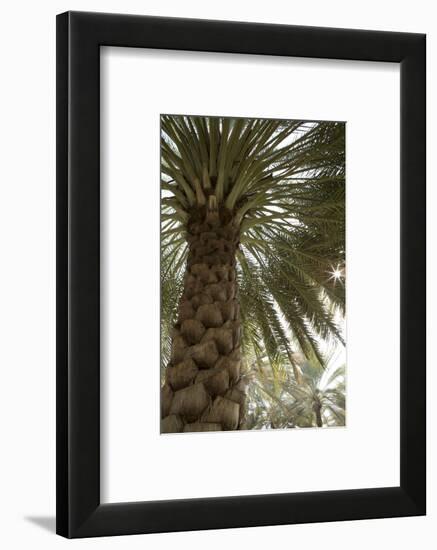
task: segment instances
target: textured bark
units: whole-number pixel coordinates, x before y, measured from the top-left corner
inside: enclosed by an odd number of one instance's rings
[[[173,330],[171,360],[166,371],[166,380],[161,392],[161,429],[162,433],[234,430],[241,426],[245,397],[244,386],[241,382],[240,373],[241,358],[240,353],[241,330],[235,262],[235,255],[238,245],[239,233],[229,212],[205,207],[194,214],[188,226],[188,236],[189,251],[183,290],[178,309],[178,317]]]

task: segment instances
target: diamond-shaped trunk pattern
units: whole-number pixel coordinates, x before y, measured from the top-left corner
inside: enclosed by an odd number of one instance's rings
[[[241,331],[235,261],[236,252],[239,242],[239,232],[228,212],[220,214],[216,211],[206,211],[201,221],[193,221],[188,224],[188,237],[189,250],[183,291],[179,304],[177,321],[173,329],[171,361],[166,370],[166,380],[161,392],[161,433],[176,432],[234,430],[240,428],[245,395],[240,389],[240,345]]]

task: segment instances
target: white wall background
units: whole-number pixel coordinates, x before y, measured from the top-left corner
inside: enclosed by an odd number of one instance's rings
[[[70,542],[54,535],[55,401],[55,276],[55,14],[69,9],[327,26],[418,32],[428,32],[428,98],[437,96],[437,25],[432,2],[421,0],[415,2],[370,0],[360,3],[339,0],[303,2],[224,0],[212,3],[199,0],[97,1],[43,1],[17,1],[3,5],[0,21],[1,58],[0,99],[0,370],[0,545],[6,549],[79,547],[120,548],[201,548],[286,546],[343,550],[386,546],[405,550],[416,546],[426,550],[434,548],[437,535],[436,475],[429,470],[429,515],[425,518],[417,518],[229,530],[85,540]],[[435,257],[437,222],[429,215],[429,281],[436,280],[437,261]],[[437,409],[429,391],[429,464],[436,463],[437,447],[436,431],[433,427]],[[432,125],[436,120],[436,105],[430,102],[428,151],[433,152],[437,146],[437,135]],[[437,200],[436,188],[430,185],[428,197],[430,215]],[[436,288],[429,285],[429,311],[437,304]],[[430,319],[428,334],[430,343],[437,337],[437,323]],[[437,176],[435,164],[430,163],[428,178],[431,183]],[[437,378],[431,367],[428,388],[433,388]],[[429,346],[430,366],[436,362],[436,352]]]

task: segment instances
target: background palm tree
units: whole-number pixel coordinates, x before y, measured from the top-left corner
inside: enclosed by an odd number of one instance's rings
[[[161,117],[162,225],[161,253],[162,305],[162,361],[161,428],[163,432],[235,429],[244,426],[244,409],[247,379],[244,375],[245,357],[266,355],[276,373],[290,364],[299,383],[299,373],[294,356],[296,349],[324,365],[319,339],[335,339],[342,342],[341,331],[335,321],[337,312],[344,313],[345,297],[343,280],[345,247],[344,123],[202,117],[165,115]]]
[[[248,408],[245,428],[250,429],[326,427],[345,425],[345,365],[335,366],[333,362],[328,361],[326,369],[322,368],[318,361],[314,359],[308,360],[302,356],[296,361],[302,361],[298,367],[301,374],[300,380],[296,381],[292,374],[286,371],[282,379],[278,381],[268,361],[255,361],[251,368],[249,391],[250,404]]]

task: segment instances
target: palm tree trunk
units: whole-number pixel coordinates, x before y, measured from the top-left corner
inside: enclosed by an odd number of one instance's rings
[[[188,237],[189,251],[182,295],[179,304],[178,317],[173,330],[171,359],[166,371],[166,380],[161,392],[161,433],[228,430],[236,430],[241,426],[245,395],[240,376],[240,346],[241,330],[236,278],[235,255],[238,245],[239,233],[229,212],[219,213],[214,207],[216,203],[210,200],[209,209],[203,208],[188,225]]]
[[[323,423],[321,413],[321,405],[315,403],[314,410],[316,418],[316,423],[317,427],[323,427]]]

